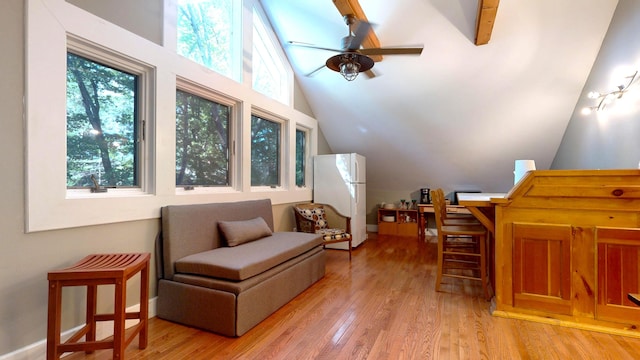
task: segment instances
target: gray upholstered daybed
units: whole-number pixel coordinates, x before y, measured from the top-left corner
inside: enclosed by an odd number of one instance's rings
[[[323,241],[319,235],[296,232],[273,232],[274,228],[271,202],[267,199],[242,202],[167,206],[162,208],[162,230],[158,240],[158,282],[157,315],[161,318],[228,336],[241,336],[325,275],[325,253],[323,249]]]

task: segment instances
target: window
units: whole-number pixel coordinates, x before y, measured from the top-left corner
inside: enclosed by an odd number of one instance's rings
[[[176,185],[221,186],[229,186],[229,166],[230,162],[229,155],[229,128],[231,107],[181,90],[177,90],[176,101]]]
[[[177,11],[177,53],[230,78],[240,81],[241,67],[241,51],[240,12],[241,2],[233,0],[179,0]]]
[[[139,186],[138,179],[138,131],[137,96],[138,76],[91,60],[68,51],[67,56],[67,103],[66,107],[67,157],[67,188],[95,187],[95,184],[106,187],[124,187]]]
[[[296,173],[295,180],[296,186],[301,187],[306,186],[305,175],[306,168],[307,146],[307,131],[296,129]]]
[[[279,46],[275,45],[271,32],[270,27],[266,25],[260,13],[254,7],[253,14],[253,29],[252,78],[253,89],[261,93],[285,104],[289,104],[289,73],[285,66],[284,57],[279,50]]]
[[[273,187],[280,186],[281,138],[281,124],[277,122],[271,121],[252,114],[251,121],[251,186],[268,186]]]

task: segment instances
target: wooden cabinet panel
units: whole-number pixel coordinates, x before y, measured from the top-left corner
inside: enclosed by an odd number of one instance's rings
[[[572,312],[573,316],[591,319],[595,318],[596,288],[596,266],[595,227],[580,227],[574,226],[572,229],[572,256],[571,260],[572,276]]]
[[[640,293],[639,271],[640,251],[640,229],[598,228],[596,232],[598,273],[598,290],[596,314],[597,319],[616,320],[628,320],[629,310],[636,311],[640,314],[640,310],[637,306],[627,299],[627,293]]]
[[[571,284],[571,248],[572,230],[570,225],[536,224],[517,224],[513,224],[514,253],[514,305],[532,308],[566,314],[570,314]]]
[[[395,222],[379,222],[378,225],[378,234],[383,235],[395,235],[397,232],[397,223]]]
[[[399,236],[404,236],[417,237],[418,235],[418,224],[416,223],[400,223],[399,225],[398,223],[397,234]]]
[[[378,234],[383,235],[395,235],[397,232],[397,210],[391,209],[378,209]],[[390,220],[383,220],[389,216]]]

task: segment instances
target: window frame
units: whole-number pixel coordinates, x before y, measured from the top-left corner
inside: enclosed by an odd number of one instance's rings
[[[297,126],[295,130],[294,149],[295,156],[294,173],[294,178],[293,182],[294,186],[298,189],[303,189],[309,187],[309,180],[311,175],[310,166],[311,162],[310,151],[310,145],[311,129],[301,126]],[[304,151],[304,170],[303,168],[304,176],[304,184],[298,186],[296,176],[297,178],[297,135],[298,131],[302,132],[305,138]]]
[[[109,188],[107,192],[118,192],[130,194],[140,193],[145,194],[153,191],[153,184],[149,175],[149,166],[148,159],[154,151],[150,145],[152,139],[147,140],[147,124],[151,124],[152,112],[150,104],[155,103],[152,96],[155,76],[153,69],[136,60],[126,58],[112,51],[90,43],[69,34],[67,41],[67,52],[109,67],[138,76],[135,110],[137,114],[136,120],[137,124],[136,144],[135,148],[137,160],[136,169],[137,185],[132,186]],[[78,197],[85,197],[86,193],[90,188],[83,188],[67,187],[67,197],[71,198]]]
[[[137,148],[138,154],[138,186],[128,187],[111,188],[105,193],[99,193],[104,197],[116,197],[152,194],[154,190],[153,178],[150,174],[151,170],[150,161],[154,156],[154,140],[150,130],[153,126],[154,115],[153,111],[155,100],[153,95],[154,91],[156,74],[154,69],[143,62],[120,54],[115,51],[80,38],[71,34],[67,34],[67,45],[66,52],[71,52],[97,62],[134,74],[138,76],[138,89],[136,109],[138,113],[138,142]],[[91,192],[89,188],[82,189],[72,188],[66,188],[67,198],[85,198],[90,197],[95,198],[97,194]],[[66,152],[66,135],[65,137],[65,154]],[[67,70],[65,60],[65,76]],[[66,116],[65,118],[65,134],[66,132]]]
[[[174,161],[174,177],[175,193],[178,195],[191,195],[221,193],[229,193],[238,192],[240,185],[240,170],[241,168],[237,154],[236,147],[239,142],[239,137],[240,133],[239,128],[240,110],[242,106],[241,102],[207,87],[184,78],[178,76],[176,85],[176,89],[230,107],[228,131],[229,129],[229,135],[229,182],[229,186],[194,186],[190,189],[183,185],[179,185],[175,184],[175,158]],[[174,120],[174,129],[175,127],[175,118]]]
[[[249,165],[249,173],[251,173],[252,163],[253,159],[251,157],[253,140],[251,136],[252,118],[254,116],[280,125],[279,150],[278,154],[279,158],[278,181],[278,185],[252,185],[250,179],[249,181],[252,191],[266,191],[283,190],[288,188],[288,177],[284,175],[288,173],[288,164],[290,160],[285,156],[288,152],[288,142],[286,141],[288,137],[288,121],[282,117],[258,108],[253,108],[249,117],[249,137],[250,141],[247,149],[250,158]]]

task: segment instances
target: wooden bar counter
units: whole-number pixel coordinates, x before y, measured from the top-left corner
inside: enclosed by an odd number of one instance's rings
[[[530,172],[502,199],[492,199],[496,213],[495,288],[496,294],[493,314],[497,316],[525,319],[630,336],[640,337],[640,308],[628,299],[627,294],[640,294],[640,170],[548,170]]]

